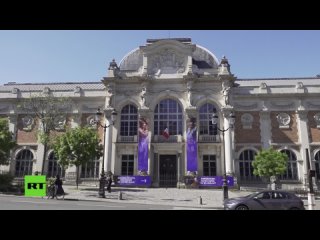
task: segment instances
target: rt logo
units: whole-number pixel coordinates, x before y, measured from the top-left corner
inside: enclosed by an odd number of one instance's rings
[[[25,196],[46,196],[46,176],[25,176]]]

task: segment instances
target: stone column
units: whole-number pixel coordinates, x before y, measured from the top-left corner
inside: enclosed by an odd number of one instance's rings
[[[228,130],[224,132],[224,168],[225,172],[229,175],[232,175],[233,173],[233,162],[232,155],[233,157],[232,150],[232,133],[233,129],[232,127],[230,128],[229,120],[229,116],[231,112],[231,109],[223,109],[223,126],[222,131],[224,128],[224,130],[228,129]]]
[[[112,124],[111,118],[111,114],[113,109],[106,109],[104,112],[104,117],[105,117],[104,121],[105,121],[103,125],[105,126],[109,126],[109,127],[105,129],[105,132],[103,137],[105,138],[104,153],[104,169],[106,174],[108,171],[112,171],[113,172],[111,168],[112,164],[112,160],[113,155],[115,157],[115,153],[113,154],[114,144],[112,140],[112,138],[114,127]],[[119,121],[119,119],[115,120],[118,121]]]
[[[305,149],[309,149],[309,150],[309,154],[310,152],[309,146],[310,147],[309,137],[308,132],[309,134],[308,128],[308,124],[307,111],[299,110],[296,111],[297,119],[297,125],[299,137],[299,141],[301,145],[300,152],[300,154],[302,157],[303,166],[299,169],[302,170],[300,173],[299,179],[304,182],[305,186],[309,183],[304,181],[308,181],[308,179],[304,177],[304,176],[308,174],[308,166],[306,153]],[[309,156],[310,164],[312,166],[311,156]]]
[[[268,111],[261,111],[260,114],[260,131],[262,147],[263,149],[267,149],[270,147],[271,143],[271,125],[270,112]]]

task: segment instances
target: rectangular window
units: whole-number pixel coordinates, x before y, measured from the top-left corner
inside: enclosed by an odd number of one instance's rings
[[[206,176],[216,176],[216,156],[214,155],[203,155],[203,175]]]
[[[134,155],[122,155],[122,160],[121,171],[121,175],[130,176],[134,175],[133,174],[134,166]]]

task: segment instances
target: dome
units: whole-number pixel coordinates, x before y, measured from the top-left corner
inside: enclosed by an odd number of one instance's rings
[[[147,55],[146,55],[148,59],[152,59],[154,54],[155,55],[159,53],[155,50],[149,50],[157,48],[160,52],[162,47],[167,49],[171,49],[171,46],[173,51],[177,51],[177,46],[181,46],[181,51],[178,50],[176,58],[174,56],[173,59],[182,58],[187,59],[191,54],[192,60],[193,69],[198,69],[195,71],[210,70],[218,69],[218,59],[208,50],[200,45],[192,44],[190,38],[182,38],[176,39],[172,39],[151,39],[147,40],[147,45],[142,47],[137,48],[128,53],[120,62],[119,66],[121,71],[126,72],[140,72],[143,68],[143,59],[144,51],[149,51]],[[182,53],[185,56],[181,56]],[[187,63],[186,59],[184,63]]]

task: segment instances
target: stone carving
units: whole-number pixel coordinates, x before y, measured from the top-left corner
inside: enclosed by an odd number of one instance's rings
[[[267,84],[263,82],[260,84],[260,89],[267,89]]]
[[[89,115],[91,116],[87,117],[87,125],[89,125],[89,127],[95,128],[97,126],[97,122],[95,120],[95,115]]]
[[[241,118],[241,122],[244,129],[251,129],[252,127],[253,120],[253,116],[251,114],[247,113],[246,113],[242,115]]]
[[[43,94],[50,94],[50,88],[49,87],[45,87],[43,90]]]
[[[81,93],[81,87],[77,86],[76,86],[74,90],[74,93]]]
[[[230,101],[229,103],[229,97],[231,89],[231,87],[229,86],[223,86],[222,92],[225,102],[226,107],[228,104],[229,106]]]
[[[113,90],[110,85],[107,85],[106,101],[106,108],[111,108],[112,98],[113,94]]]
[[[320,128],[320,113],[318,113],[314,115],[314,118],[316,122],[317,126],[317,128]]]
[[[18,88],[13,88],[11,92],[13,94],[18,94],[19,90]]]
[[[59,131],[64,130],[65,125],[66,121],[66,120],[65,116],[61,115],[59,116],[57,116],[54,120],[54,128]]]
[[[304,87],[302,82],[298,82],[296,85],[296,89],[303,89]]]
[[[289,128],[289,124],[291,120],[290,116],[286,113],[279,113],[277,116],[277,120],[279,124],[279,127],[282,128]]]
[[[188,106],[192,106],[191,99],[191,93],[192,95],[191,90],[191,84],[189,81],[187,84],[187,104]]]
[[[149,57],[151,74],[158,76],[162,74],[170,74],[181,73],[185,72],[186,66],[185,62],[185,58],[186,57],[177,55],[175,51],[171,49],[166,48],[155,54]]]
[[[31,131],[33,127],[34,123],[34,121],[33,117],[29,116],[26,116],[22,118],[23,130],[27,131]]]
[[[141,102],[141,106],[142,108],[146,107],[146,90],[147,92],[145,85],[144,88],[143,86],[140,94]]]

